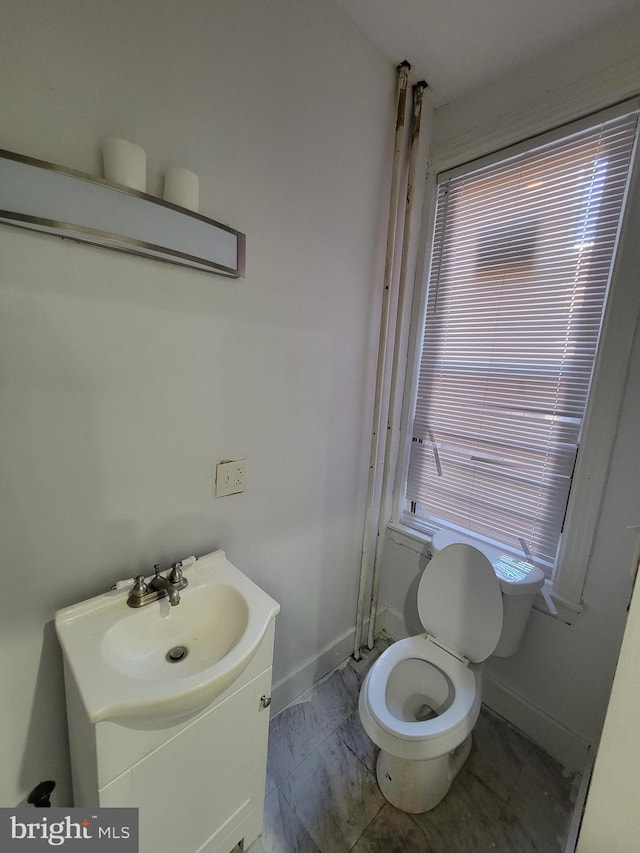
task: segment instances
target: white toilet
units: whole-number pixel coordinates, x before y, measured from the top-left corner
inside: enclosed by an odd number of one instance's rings
[[[417,599],[419,617],[427,633],[395,642],[374,663],[362,685],[359,702],[360,717],[367,734],[380,748],[376,771],[381,792],[392,805],[406,812],[418,813],[430,810],[442,800],[471,750],[471,733],[480,712],[482,662],[492,654],[507,656],[515,653],[527,623],[535,595],[545,582],[542,570],[488,548],[481,551],[443,530],[433,535],[430,559],[419,583]]]

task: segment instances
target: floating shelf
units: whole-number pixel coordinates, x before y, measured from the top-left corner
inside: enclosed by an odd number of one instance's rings
[[[245,235],[215,221],[161,199],[72,170],[0,149],[0,222],[155,259],[235,278],[245,276]]]

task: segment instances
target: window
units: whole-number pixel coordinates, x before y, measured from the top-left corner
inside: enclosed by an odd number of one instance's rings
[[[444,528],[474,536],[532,561],[552,577],[556,564],[593,372],[634,145],[637,115],[633,113],[598,123],[551,142],[537,143],[488,165],[472,164],[439,176],[433,240],[406,488],[402,509],[402,522],[427,531]]]

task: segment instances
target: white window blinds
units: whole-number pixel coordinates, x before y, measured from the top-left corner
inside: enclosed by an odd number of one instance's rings
[[[468,532],[535,561],[550,574],[555,563],[596,352],[633,149],[637,116],[633,113],[491,165],[439,178],[435,227],[403,520],[432,529],[443,527]]]

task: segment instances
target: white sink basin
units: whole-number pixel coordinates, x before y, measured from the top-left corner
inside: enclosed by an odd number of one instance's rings
[[[171,719],[203,709],[236,680],[252,659],[269,625],[279,611],[279,605],[228,561],[223,550],[202,557],[184,573],[190,585],[180,592],[180,604],[171,607],[166,597],[134,610],[127,605],[128,591],[107,593],[56,612],[55,622],[66,665],[75,682],[87,715],[92,723],[112,719]],[[176,650],[174,656],[186,651],[175,661],[168,659],[169,651]]]

